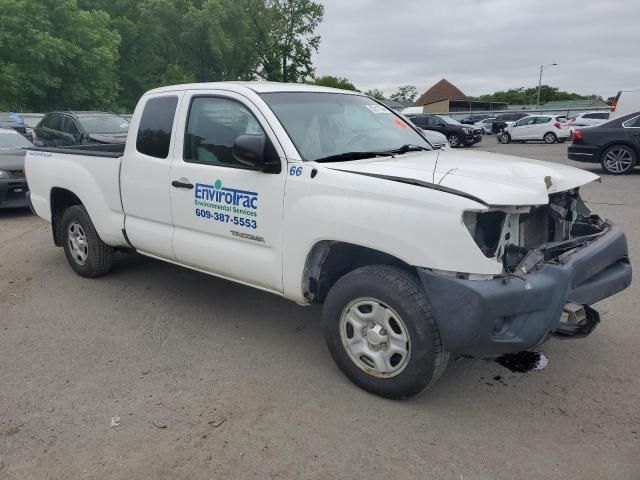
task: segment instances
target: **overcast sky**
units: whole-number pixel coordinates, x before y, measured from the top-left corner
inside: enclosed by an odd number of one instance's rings
[[[317,76],[330,75],[348,77],[361,91],[377,87],[389,95],[398,85],[416,85],[420,93],[442,78],[446,78],[468,95],[477,95],[520,86],[537,86],[540,64],[559,63],[544,72],[543,82],[565,90],[585,94],[595,93],[605,98],[614,95],[621,89],[640,88],[640,0],[320,0],[325,6],[325,17],[320,29],[322,40],[319,52],[314,58]]]

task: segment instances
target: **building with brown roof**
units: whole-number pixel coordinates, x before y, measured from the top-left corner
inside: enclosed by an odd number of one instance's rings
[[[500,102],[484,102],[471,100],[458,88],[446,79],[442,79],[422,94],[414,104],[415,107],[422,107],[424,112],[436,113],[455,112],[477,111],[490,110],[503,110],[507,108],[507,104]]]

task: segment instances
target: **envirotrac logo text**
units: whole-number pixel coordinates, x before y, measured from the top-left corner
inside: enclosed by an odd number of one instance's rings
[[[258,193],[244,190],[226,187],[223,186],[221,180],[217,179],[213,185],[196,183],[194,193],[196,206],[204,207],[221,211],[236,213],[253,217],[257,217],[258,201]]]

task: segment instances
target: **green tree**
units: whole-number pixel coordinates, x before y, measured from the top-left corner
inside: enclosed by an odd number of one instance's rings
[[[312,0],[247,0],[248,13],[252,20],[254,29],[257,36],[255,46],[258,59],[258,63],[254,72],[258,76],[267,80],[285,82],[303,82],[314,74],[314,70],[312,62],[312,53],[317,52],[320,42],[320,36],[315,32],[324,15],[324,6]]]
[[[398,102],[402,102],[413,103],[418,95],[418,92],[416,87],[412,85],[406,85],[398,88],[390,97],[390,99]]]
[[[118,91],[117,64],[120,35],[110,28],[110,16],[103,11],[82,11],[75,0],[0,0],[1,19],[0,26],[0,105],[3,109],[44,110],[55,108],[94,108],[109,109],[116,107]]]
[[[381,90],[377,89],[372,89],[365,92],[363,93],[366,95],[370,97],[374,98],[378,100],[384,100],[385,98],[384,94]]]
[[[538,86],[526,88],[524,87],[515,88],[504,91],[499,91],[492,94],[486,94],[474,98],[478,100],[490,102],[504,102],[515,105],[535,104],[537,100]],[[540,105],[552,101],[580,100],[587,99],[596,99],[600,97],[594,95],[583,95],[561,91],[557,87],[553,87],[548,85],[542,85],[540,89]]]
[[[330,76],[323,76],[315,79],[309,82],[311,84],[328,87],[346,90],[358,91],[354,84],[346,78]]]

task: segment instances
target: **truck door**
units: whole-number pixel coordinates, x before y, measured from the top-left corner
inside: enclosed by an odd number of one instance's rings
[[[121,171],[121,195],[125,216],[125,230],[130,241],[139,252],[174,261],[173,245],[173,223],[170,198],[170,178],[171,154],[175,141],[172,134],[176,120],[176,111],[181,93],[171,93],[144,96],[137,106],[126,145]]]
[[[264,173],[237,161],[231,153],[235,139],[242,134],[265,135],[284,163],[284,154],[266,120],[255,105],[241,95],[225,91],[205,93],[188,92],[183,99],[181,110],[189,113],[181,116],[171,170],[171,203],[174,227],[173,248],[178,262],[227,278],[275,291],[282,292],[282,243],[283,209],[286,169],[281,167],[279,173]]]

